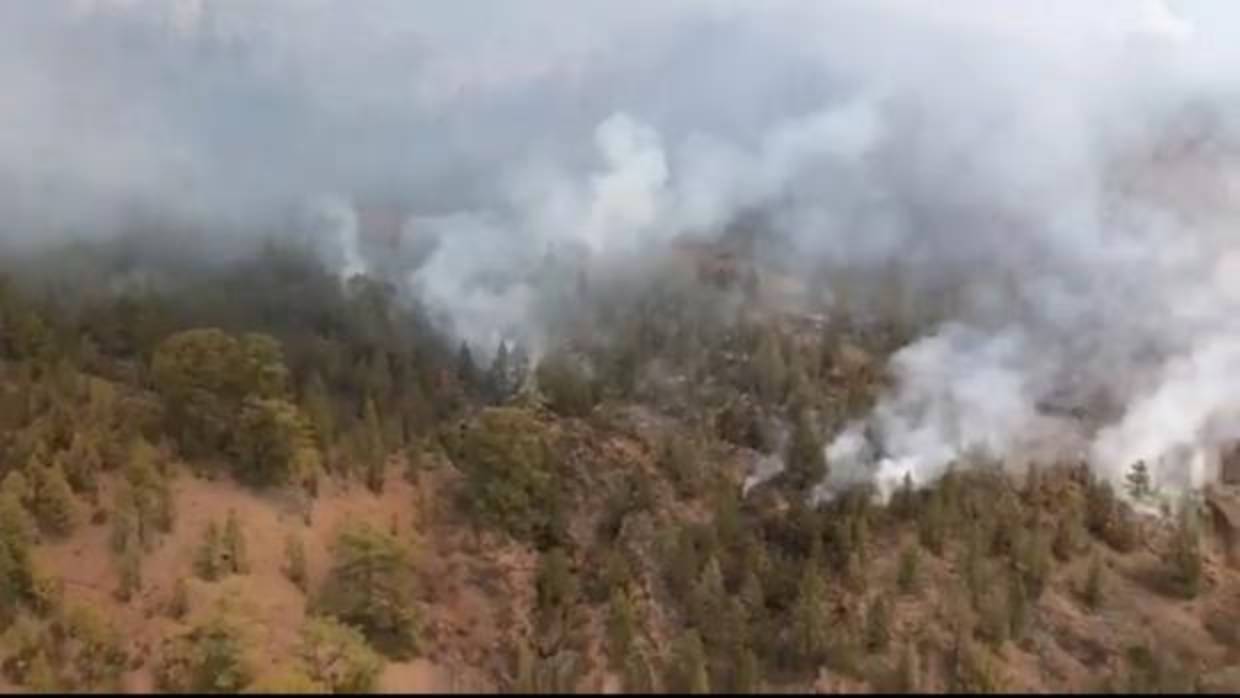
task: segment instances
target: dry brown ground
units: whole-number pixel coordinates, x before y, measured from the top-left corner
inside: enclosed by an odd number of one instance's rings
[[[289,655],[305,615],[306,597],[284,574],[288,536],[301,536],[306,549],[311,591],[320,583],[329,565],[330,546],[341,524],[362,520],[397,533],[413,550],[419,585],[426,652],[410,662],[389,662],[380,682],[382,692],[426,692],[494,688],[483,670],[489,649],[495,649],[514,620],[499,616],[528,597],[534,557],[518,548],[487,538],[476,542],[468,529],[440,516],[441,478],[434,472],[422,473],[417,488],[402,477],[403,468],[392,466],[380,496],[361,486],[326,482],[312,506],[308,523],[296,503],[277,494],[261,495],[225,479],[210,481],[180,473],[173,482],[177,512],[175,527],[143,559],[141,592],[126,604],[112,596],[119,580],[108,545],[109,523],[91,524],[83,507],[81,524],[69,538],[40,545],[36,561],[65,580],[66,602],[93,606],[120,626],[133,652],[147,661],[125,677],[125,691],[151,692],[150,663],[163,637],[189,627],[168,617],[164,611],[177,578],[189,580],[190,619],[217,603],[225,603],[246,622],[256,667],[261,671],[274,668]],[[243,526],[251,572],[210,583],[193,577],[193,554],[210,520],[222,525],[230,511],[235,511]],[[102,485],[100,502],[111,501],[106,480]]]

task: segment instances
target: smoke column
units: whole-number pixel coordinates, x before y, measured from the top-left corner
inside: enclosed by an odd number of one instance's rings
[[[1110,478],[1144,458],[1167,487],[1201,482],[1209,449],[1240,434],[1230,395],[1240,394],[1240,248],[1236,236],[1235,71],[1240,65],[1239,9],[1228,0],[1000,3],[987,0],[659,1],[536,0],[463,8],[458,3],[190,0],[14,0],[0,4],[0,238],[12,245],[116,233],[148,211],[222,240],[280,226],[288,210],[309,206],[340,274],[386,268],[449,317],[460,334],[485,347],[505,335],[540,336],[542,304],[555,292],[549,257],[606,265],[639,258],[680,235],[711,237],[748,210],[765,212],[770,255],[807,278],[856,278],[896,269],[911,298],[935,302],[940,323],[892,358],[893,388],[869,415],[829,443],[830,486],[859,479],[931,481],[954,461],[976,451],[1017,463],[1084,456]],[[397,251],[369,252],[360,207],[374,200],[403,212]]]

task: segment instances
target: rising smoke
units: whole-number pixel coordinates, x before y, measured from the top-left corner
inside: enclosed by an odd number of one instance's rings
[[[286,225],[292,210],[322,234],[323,253],[346,274],[383,267],[449,315],[462,335],[484,347],[503,334],[538,338],[554,259],[633,260],[679,235],[714,236],[743,212],[762,209],[787,264],[807,277],[898,268],[914,298],[955,288],[945,322],[892,358],[895,388],[828,447],[833,482],[876,478],[884,488],[909,473],[922,483],[973,451],[1021,462],[1086,457],[1110,477],[1143,458],[1167,487],[1201,482],[1209,449],[1240,434],[1231,397],[1240,393],[1240,238],[1236,237],[1234,78],[1240,44],[1228,31],[1240,14],[1228,0],[1187,2],[850,0],[527,1],[486,5],[392,1],[14,0],[0,4],[0,240],[28,243],[121,231],[139,210],[224,238]],[[360,220],[375,200],[402,212],[398,248],[367,249]]]

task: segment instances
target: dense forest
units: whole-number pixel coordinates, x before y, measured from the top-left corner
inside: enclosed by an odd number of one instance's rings
[[[762,304],[764,282],[752,268],[720,269],[690,258],[656,267],[641,279],[578,276],[576,297],[536,356],[519,340],[471,348],[392,281],[361,276],[343,280],[297,243],[274,242],[228,263],[192,265],[127,261],[121,245],[75,246],[11,272],[0,292],[0,672],[12,687],[42,691],[347,692],[418,690],[750,692],[787,689],[990,692],[1004,690],[1181,691],[1236,687],[1225,668],[1240,645],[1227,595],[1239,582],[1196,505],[1164,518],[1141,515],[1127,503],[1153,496],[1143,465],[1133,469],[1124,498],[1081,463],[1058,463],[1015,474],[978,455],[930,487],[903,486],[885,503],[866,484],[823,491],[826,439],[871,405],[884,382],[883,360],[917,329],[896,323],[770,313]],[[247,595],[291,599],[288,606],[246,607]],[[773,459],[783,466],[755,480],[755,464]]]

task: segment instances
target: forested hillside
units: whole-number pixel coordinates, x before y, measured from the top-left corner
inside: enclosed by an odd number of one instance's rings
[[[0,670],[10,688],[47,691],[146,690],[223,692],[432,690],[745,692],[790,689],[916,691],[1235,689],[1237,572],[1228,567],[1218,532],[1196,504],[1167,519],[1136,513],[1082,463],[1046,463],[1026,476],[974,458],[929,488],[902,487],[884,504],[864,485],[814,489],[830,469],[822,445],[850,418],[868,410],[884,381],[883,360],[916,329],[895,324],[853,323],[845,316],[777,315],[763,305],[774,282],[748,267],[723,268],[688,257],[640,279],[579,277],[573,310],[560,318],[561,332],[536,354],[519,342],[476,348],[457,342],[409,296],[377,278],[339,279],[297,245],[272,243],[248,258],[161,277],[108,271],[107,248],[75,248],[54,259],[94,265],[104,279],[65,275],[56,265],[26,266],[0,289]],[[1138,468],[1129,480],[1136,501],[1153,498],[1148,477]]]

